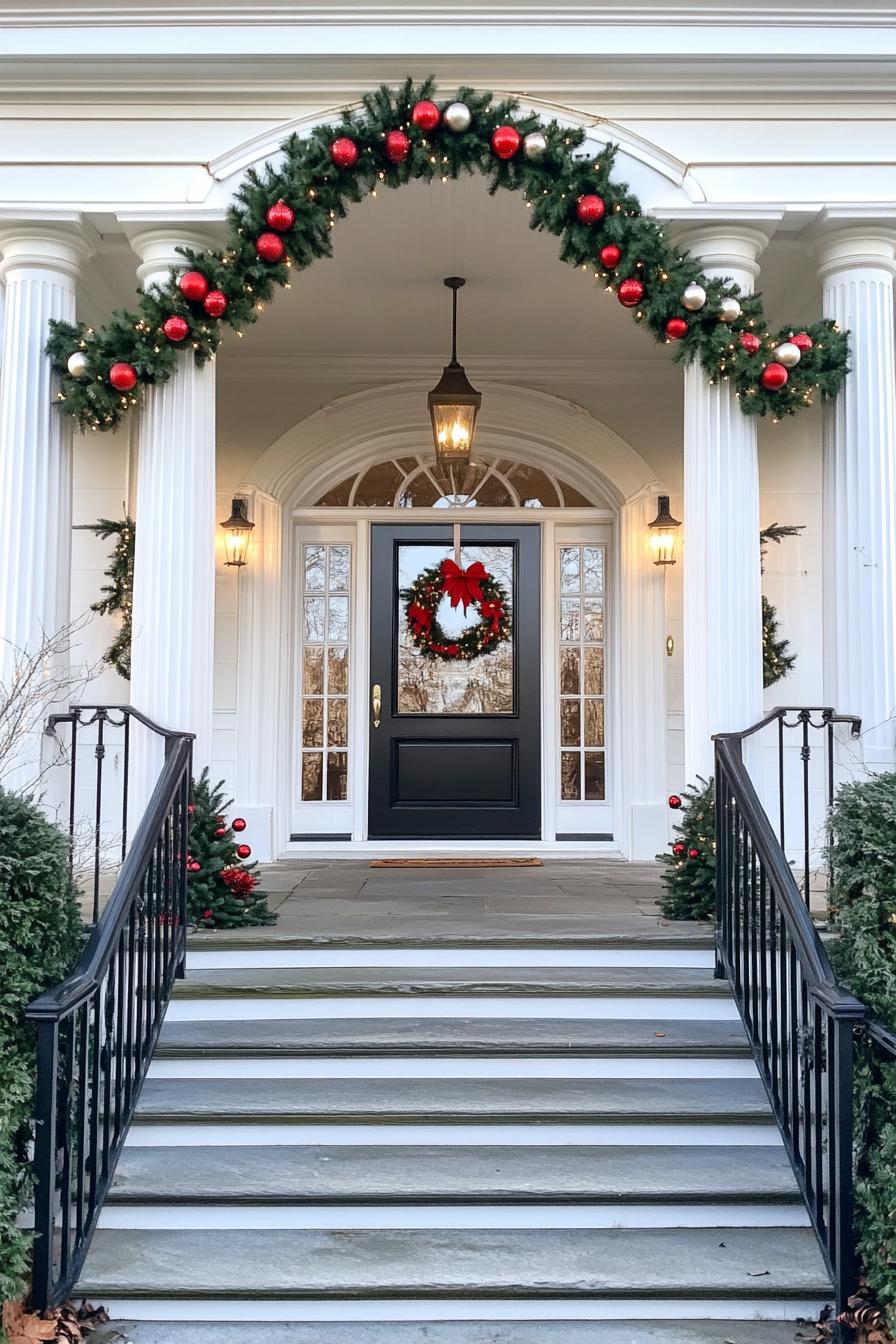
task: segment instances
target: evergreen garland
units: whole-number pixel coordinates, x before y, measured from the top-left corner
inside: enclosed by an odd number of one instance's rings
[[[191,806],[190,847],[187,864],[187,910],[189,919],[203,929],[267,925],[276,921],[276,915],[268,910],[265,893],[257,890],[260,880],[254,873],[255,864],[245,864],[238,852],[235,830],[241,830],[240,818],[229,823],[224,814],[233,801],[225,799],[222,781],[212,787],[206,767],[198,781],[194,781]]]
[[[178,344],[191,351],[202,366],[218,349],[225,324],[241,334],[292,275],[332,252],[331,230],[352,205],[381,187],[396,188],[412,180],[456,179],[465,172],[486,175],[492,195],[500,188],[522,192],[530,211],[530,226],[560,237],[560,260],[589,271],[610,290],[635,279],[644,284],[643,298],[631,307],[634,320],[648,327],[658,342],[671,344],[665,327],[670,318],[687,322],[683,338],[674,341],[673,357],[680,362],[698,361],[712,382],[731,380],[744,414],[782,417],[810,404],[817,389],[824,398],[837,395],[848,369],[848,337],[826,319],[796,332],[806,347],[783,388],[768,391],[759,379],[776,346],[795,335],[791,326],[770,332],[759,296],[742,294],[734,283],[702,275],[697,261],[687,251],[670,245],[659,222],[645,215],[629,186],[611,179],[617,146],[607,145],[597,160],[579,152],[587,132],[519,114],[517,101],[462,87],[456,95],[472,113],[469,129],[455,133],[441,120],[432,131],[424,131],[410,119],[414,104],[432,98],[435,86],[431,78],[416,86],[409,78],[397,91],[384,86],[363,98],[361,108],[343,111],[341,124],[316,126],[304,140],[293,134],[283,143],[278,161],[247,172],[228,215],[229,239],[223,250],[180,249],[188,268],[199,272],[227,304],[221,316],[210,316],[202,300],[190,301],[179,288],[175,269],[165,285],[142,292],[136,311],[116,311],[102,330],[51,320],[47,351],[60,378],[59,403],[83,431],[114,429],[150,386],[168,381],[176,366]],[[271,229],[266,212],[283,201],[295,212],[294,224],[278,235],[285,246],[282,260],[267,262],[258,255],[256,240]],[[546,143],[540,157],[528,157],[522,145],[508,160],[497,157],[490,142],[495,129],[510,124],[523,136],[539,130]],[[331,143],[340,136],[351,138],[359,152],[352,168],[338,169],[330,155]],[[581,222],[575,203],[585,195],[601,197],[606,213],[598,223]],[[384,149],[389,131],[405,132],[410,150],[402,162],[391,162]],[[131,364],[138,381],[127,391],[115,390],[109,378],[113,364]],[[683,309],[682,292],[695,281],[706,291],[706,304],[695,313]],[[173,316],[185,322],[184,341],[175,344],[163,334],[163,323]],[[737,298],[741,313],[729,324],[718,317],[722,298]],[[599,253],[609,243],[620,249],[613,267],[604,264]],[[84,356],[83,376],[67,371],[71,355]],[[755,353],[742,346],[741,337],[759,338]]]
[[[665,870],[661,877],[665,890],[660,902],[663,915],[672,920],[705,920],[713,917],[716,903],[716,848],[714,782],[698,777],[698,783],[686,789],[680,802],[674,794],[669,804],[681,808],[681,819],[674,829],[675,837],[671,853],[664,853],[657,856]]]
[[[127,515],[122,521],[100,519],[88,528],[104,541],[113,536],[118,538],[107,568],[104,572],[111,582],[100,589],[106,595],[91,605],[91,610],[103,615],[120,613],[123,618],[117,635],[104,654],[104,661],[110,665],[125,679],[129,680],[131,672],[132,611],[135,543],[135,522]]]
[[[797,659],[796,653],[790,651],[789,641],[779,635],[779,625],[776,608],[762,595],[763,685],[766,689],[784,679],[792,669]],[[804,525],[784,525],[772,524],[760,531],[760,552],[763,563],[765,557],[767,544],[772,541],[779,545],[784,538],[796,536],[804,529]],[[761,570],[764,574],[764,563]]]

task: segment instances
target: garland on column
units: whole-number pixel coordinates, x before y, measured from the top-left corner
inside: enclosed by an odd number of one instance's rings
[[[673,345],[675,360],[700,363],[711,381],[731,380],[744,414],[783,416],[811,404],[815,392],[835,397],[848,370],[848,337],[830,320],[770,331],[759,296],[743,294],[734,283],[705,276],[689,252],[670,245],[659,222],[645,215],[629,187],[611,178],[617,147],[609,143],[596,159],[580,152],[587,131],[519,113],[518,102],[463,87],[449,104],[436,105],[432,78],[417,86],[409,79],[396,91],[384,86],[342,114],[341,125],[318,125],[302,140],[294,133],[283,143],[277,164],[248,171],[228,215],[229,237],[223,250],[181,250],[187,268],[180,276],[173,268],[166,284],[143,293],[135,311],[117,311],[101,330],[51,320],[47,350],[60,377],[59,403],[82,430],[113,430],[151,385],[167,382],[175,369],[178,349],[190,350],[200,366],[216,353],[226,324],[240,334],[295,272],[332,253],[331,231],[351,205],[382,187],[396,188],[411,180],[446,181],[474,171],[487,176],[490,194],[500,189],[522,191],[533,228],[559,236],[562,261],[591,272],[660,342]]]
[[[766,689],[785,678],[793,668],[797,658],[796,653],[791,651],[789,641],[780,635],[776,609],[763,594],[762,600],[763,682]],[[764,574],[764,560],[768,543],[772,541],[779,545],[784,538],[796,536],[804,529],[804,525],[784,525],[772,524],[760,531],[760,551],[762,563],[762,570]]]
[[[135,522],[129,515],[120,521],[100,519],[88,528],[104,541],[115,535],[118,539],[110,557],[110,562],[104,573],[111,581],[100,589],[106,595],[91,605],[91,610],[103,615],[120,614],[122,618],[120,630],[102,657],[124,678],[130,680],[131,671],[132,610],[135,539]]]

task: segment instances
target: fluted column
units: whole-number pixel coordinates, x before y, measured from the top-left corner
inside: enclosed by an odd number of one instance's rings
[[[865,227],[839,230],[822,239],[818,248],[825,315],[850,332],[851,371],[837,399],[826,407],[824,425],[824,622],[825,700],[841,711],[862,715],[865,763],[892,768],[896,760],[896,432],[896,365],[893,276],[896,271],[896,231]]]
[[[685,728],[685,771],[688,782],[713,774],[713,733],[744,728],[762,716],[762,645],[759,531],[760,523],[757,433],[755,420],[743,414],[730,383],[723,381],[711,386],[703,370],[695,364],[686,368],[684,395],[684,442],[683,653]],[[728,277],[749,293],[759,272],[758,259],[768,239],[759,229],[730,226],[702,228],[683,240],[709,277]]]
[[[215,361],[198,369],[189,347],[179,356],[177,370],[169,382],[148,390],[140,426],[136,495],[136,522],[131,695],[134,705],[162,725],[196,733],[194,760],[196,774],[211,761],[215,566]],[[145,287],[167,282],[170,266],[186,267],[176,246],[207,247],[211,239],[168,229],[131,230],[130,243],[141,260],[137,275]]]
[[[8,687],[22,656],[37,652],[45,639],[54,637],[70,619],[70,588],[72,453],[72,423],[53,405],[57,387],[45,349],[51,319],[74,321],[76,285],[82,264],[91,250],[77,225],[23,225],[0,232],[0,274],[6,282],[2,372],[0,380],[0,680]],[[20,734],[14,757],[3,770],[2,781],[7,787],[27,787],[37,780],[40,756],[40,729]],[[64,673],[60,664],[52,672]]]

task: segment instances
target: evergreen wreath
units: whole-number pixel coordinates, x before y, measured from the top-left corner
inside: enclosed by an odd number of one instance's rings
[[[400,595],[404,602],[407,626],[414,644],[425,657],[450,661],[460,660],[471,661],[492,650],[511,636],[511,624],[508,595],[502,584],[486,571],[481,562],[475,562],[463,571],[453,560],[445,559],[440,564],[424,570],[409,588],[401,590]],[[440,603],[447,594],[453,608],[463,604],[465,614],[471,604],[477,608],[481,619],[454,638],[446,634],[436,615]]]
[[[627,185],[611,179],[617,147],[609,143],[597,158],[579,153],[587,131],[519,113],[517,101],[462,87],[449,107],[435,105],[433,78],[418,85],[408,78],[397,91],[384,86],[342,113],[341,123],[316,125],[305,138],[288,137],[275,164],[248,170],[228,214],[229,238],[223,250],[180,249],[188,269],[143,292],[135,311],[117,310],[102,329],[51,320],[47,351],[60,378],[58,402],[82,430],[113,430],[141,400],[146,387],[167,382],[175,371],[179,348],[191,350],[198,366],[215,356],[226,324],[240,334],[293,274],[332,252],[331,231],[351,205],[382,186],[396,188],[412,180],[448,180],[476,171],[488,177],[490,194],[500,189],[521,190],[530,211],[530,226],[561,238],[560,259],[592,273],[682,363],[699,362],[711,382],[731,381],[744,414],[784,416],[811,404],[816,390],[829,399],[837,394],[848,371],[848,336],[827,318],[802,329],[769,330],[759,295],[745,294],[730,281],[704,276],[695,257],[668,242],[660,222],[646,215]]]

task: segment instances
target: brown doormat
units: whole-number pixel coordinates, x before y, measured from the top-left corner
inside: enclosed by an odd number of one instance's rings
[[[370,868],[486,868],[509,867],[543,867],[543,861],[537,857],[519,858],[434,858],[379,859],[370,862]]]

